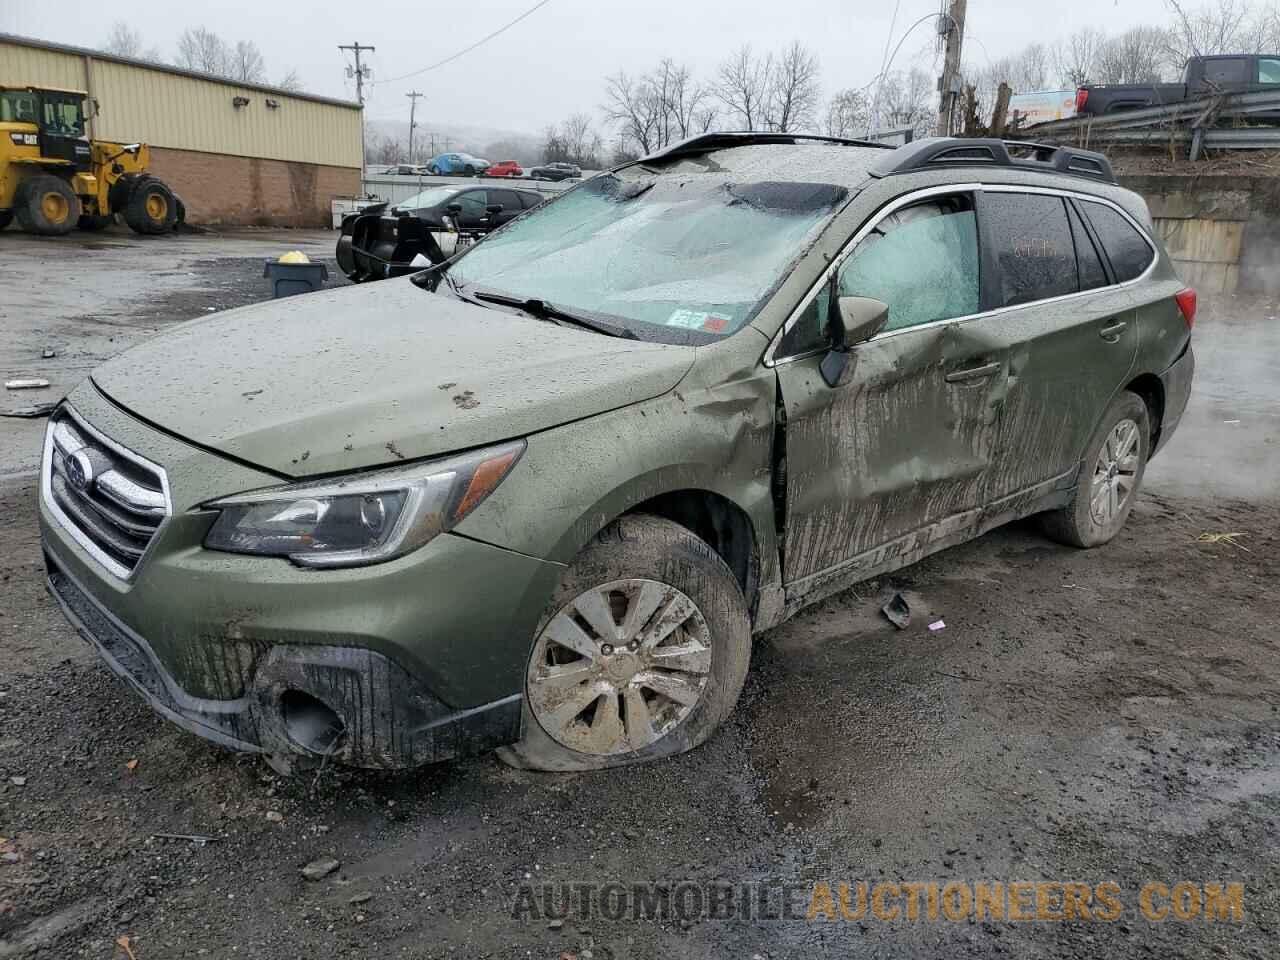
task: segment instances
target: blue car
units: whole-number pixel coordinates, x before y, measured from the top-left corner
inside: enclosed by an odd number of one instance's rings
[[[481,173],[491,165],[489,161],[464,153],[445,153],[432,158],[427,165],[428,173],[435,175],[460,175],[473,176]]]

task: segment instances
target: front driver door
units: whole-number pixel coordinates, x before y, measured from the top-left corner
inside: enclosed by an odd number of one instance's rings
[[[779,343],[774,360],[785,412],[786,494],[783,571],[790,601],[858,572],[886,567],[941,538],[961,539],[976,525],[983,482],[991,463],[1001,401],[1007,380],[1006,347],[984,334],[981,319],[962,321],[983,309],[976,216],[972,194],[954,193],[897,201],[860,232],[860,239],[830,285],[817,293]],[[882,299],[890,308],[889,323],[882,333],[852,348],[845,373],[836,387],[827,386],[819,372],[827,319],[838,295],[854,295]]]

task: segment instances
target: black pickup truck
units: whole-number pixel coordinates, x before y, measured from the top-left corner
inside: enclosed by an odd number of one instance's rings
[[[1076,90],[1076,113],[1098,115],[1119,111],[1165,105],[1222,92],[1233,93],[1272,90],[1280,92],[1280,55],[1237,54],[1194,57],[1188,60],[1181,84],[1129,84],[1085,85]]]

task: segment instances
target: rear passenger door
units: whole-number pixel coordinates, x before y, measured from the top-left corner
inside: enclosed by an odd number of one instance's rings
[[[983,320],[992,335],[1009,344],[1009,377],[993,468],[989,471],[983,499],[989,517],[1021,512],[1024,504],[1073,481],[1081,453],[1112,397],[1128,380],[1139,344],[1132,300],[1118,288],[1090,217],[1083,215],[1077,200],[1064,193],[987,185],[983,190],[979,207],[992,313]],[[1123,216],[1110,205],[1088,202],[1102,216],[1119,219],[1150,256],[1131,258],[1125,278],[1133,279],[1149,266],[1153,253]]]

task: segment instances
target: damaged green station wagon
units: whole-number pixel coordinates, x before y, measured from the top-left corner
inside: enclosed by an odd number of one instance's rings
[[[500,745],[508,762],[549,770],[599,767],[672,755],[705,741],[738,700],[755,635],[819,598],[1020,517],[1041,513],[1051,537],[1085,548],[1109,541],[1127,519],[1148,461],[1175,429],[1190,393],[1195,294],[1179,282],[1139,197],[1117,186],[1105,158],[1088,152],[986,140],[923,140],[897,149],[788,134],[715,134],[695,138],[590,180],[499,230],[453,260],[408,278],[264,303],[183,325],[99,367],[50,418],[44,451],[40,518],[50,588],[73,623],[159,712],[194,733],[281,764],[325,756],[361,767],[405,767]]]

